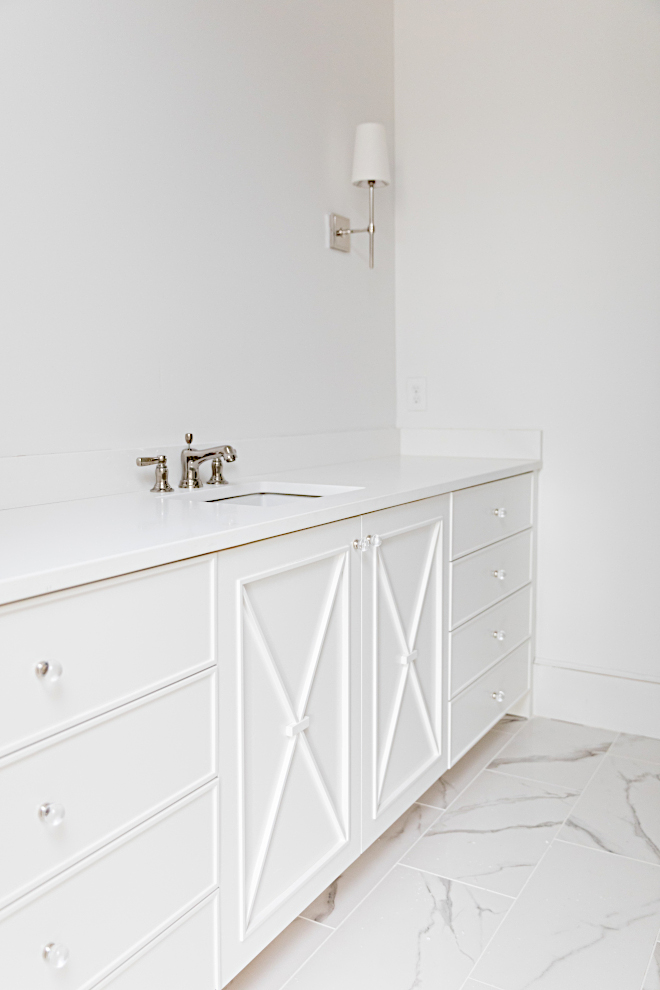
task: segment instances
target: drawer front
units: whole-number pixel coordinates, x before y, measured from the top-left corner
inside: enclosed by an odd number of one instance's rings
[[[71,873],[57,884],[0,920],[0,957],[2,961],[3,984],[17,990],[87,990],[139,950],[216,887],[215,849],[216,787],[205,790],[113,846],[109,851]],[[67,947],[69,958],[64,968],[55,969],[43,957],[43,947],[51,944]]]
[[[467,684],[531,635],[531,612],[532,590],[530,585],[464,624],[450,634],[450,697],[454,696]]]
[[[11,813],[0,816],[0,849],[12,849],[12,857],[5,857],[0,875],[0,906],[169,805],[215,775],[214,734],[215,671],[204,673],[87,724],[83,730],[74,730],[7,759],[0,770],[0,808],[11,809]],[[54,811],[44,819],[39,817],[38,809],[48,803]],[[64,810],[64,819],[58,823],[57,806]]]
[[[452,542],[452,559],[507,537],[532,525],[532,473],[522,475],[461,490],[453,494]]]
[[[522,533],[452,563],[451,592],[451,629],[527,584],[531,579],[531,530]]]
[[[450,731],[451,739],[450,752],[452,765],[525,693],[529,686],[530,646],[529,641],[520,646],[450,703]]]
[[[213,558],[205,557],[183,565],[172,565],[35,599],[0,610],[0,755],[155,689],[214,662]],[[54,681],[37,676],[36,665],[43,662],[61,665],[61,675]]]
[[[176,990],[219,990],[217,937],[218,927],[217,894],[200,909],[195,909],[157,941],[124,967],[120,973],[99,985],[97,990]]]

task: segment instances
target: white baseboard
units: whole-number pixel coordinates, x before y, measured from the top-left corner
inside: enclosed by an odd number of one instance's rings
[[[167,455],[171,483],[175,486],[179,482],[181,444],[171,446],[49,454],[0,458],[0,509],[18,507],[148,490],[153,482],[153,469],[141,469],[136,466],[136,458],[157,453]],[[384,429],[322,434],[259,438],[242,440],[232,437],[195,437],[195,446],[205,447],[215,442],[231,442],[238,451],[237,461],[226,469],[227,479],[238,481],[259,475],[350,461],[399,455],[399,431],[394,428]]]
[[[583,669],[572,668],[537,659],[534,665],[533,690],[533,714],[633,734],[660,738],[660,682]]]

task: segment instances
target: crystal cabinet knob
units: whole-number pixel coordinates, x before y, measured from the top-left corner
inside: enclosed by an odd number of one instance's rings
[[[499,641],[504,641],[506,634],[504,630],[494,630],[492,634],[495,639]]]
[[[379,547],[382,543],[382,539],[376,535],[367,535],[365,538],[354,540],[352,545],[357,550],[364,552],[370,547]]]
[[[48,683],[54,683],[62,676],[63,670],[61,664],[55,661],[41,661],[36,664],[35,671],[38,678]]]
[[[505,570],[501,569],[497,569],[492,572],[493,576],[497,579],[501,580],[505,580],[506,574]]]
[[[503,703],[505,699],[505,694],[502,690],[492,693],[492,699],[499,703]]]
[[[42,955],[46,963],[53,969],[62,969],[67,963],[69,959],[69,951],[67,947],[60,943],[54,943],[52,942],[45,945],[42,950]]]
[[[65,819],[65,809],[63,805],[55,803],[43,803],[38,810],[38,817],[42,822],[52,828],[57,827]]]
[[[494,516],[495,516],[501,519],[505,518],[507,514],[507,510],[503,506],[498,508],[493,508],[492,512]]]

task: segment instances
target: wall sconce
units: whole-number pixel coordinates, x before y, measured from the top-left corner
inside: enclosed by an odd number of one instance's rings
[[[369,267],[374,268],[374,188],[388,186],[391,180],[389,167],[385,126],[378,123],[364,123],[357,126],[355,144],[352,179],[353,185],[369,188],[369,227],[358,229],[350,229],[350,219],[334,214],[330,214],[330,247],[346,253],[350,252],[350,234],[369,233]]]

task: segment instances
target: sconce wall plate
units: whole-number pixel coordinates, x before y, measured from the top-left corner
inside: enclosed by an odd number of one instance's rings
[[[336,231],[350,229],[350,220],[346,217],[332,213],[329,218],[330,228],[330,242],[329,246],[334,249],[350,254],[350,233],[338,235]]]

